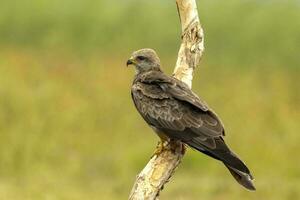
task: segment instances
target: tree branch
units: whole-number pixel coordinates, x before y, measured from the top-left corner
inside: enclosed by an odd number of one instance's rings
[[[163,188],[164,184],[168,182],[184,155],[185,151],[184,145],[178,141],[161,141],[158,145],[155,153],[140,174],[138,175],[129,197],[130,200],[141,200],[145,199],[150,200],[158,199],[159,193]],[[192,86],[193,71],[199,63],[204,50],[204,37],[198,16],[196,0],[176,0],[177,7],[182,29],[182,42],[178,53],[178,57],[173,75],[176,78],[184,82],[190,87]]]
[[[201,58],[204,51],[204,37],[203,30],[201,27],[198,15],[197,8],[195,0],[176,0],[177,7],[180,19],[182,31],[182,42],[179,51],[175,69],[173,74],[175,77],[189,85],[190,89],[192,85],[193,72],[199,63]]]

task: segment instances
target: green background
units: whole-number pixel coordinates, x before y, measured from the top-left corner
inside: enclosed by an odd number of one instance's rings
[[[158,138],[146,125],[136,111],[130,98],[130,87],[135,70],[126,68],[125,64],[132,51],[146,47],[154,48],[160,56],[164,72],[171,74],[175,64],[180,42],[180,25],[174,0],[163,1],[127,0],[122,1],[86,0],[26,0],[22,1],[1,1],[0,12],[0,200],[32,200],[127,199],[137,173],[142,169],[154,151]],[[189,150],[180,166],[161,194],[161,199],[204,199],[209,200],[234,199],[300,199],[300,144],[300,68],[299,64],[300,40],[300,2],[296,0],[281,1],[273,0],[227,0],[198,0],[198,10],[204,28],[206,50],[200,65],[195,71],[193,89],[200,96],[219,114],[225,124],[227,132],[226,141],[247,164],[255,177],[256,192],[248,192],[237,184],[222,164],[195,151]]]

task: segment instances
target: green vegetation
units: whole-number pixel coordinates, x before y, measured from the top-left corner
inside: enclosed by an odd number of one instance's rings
[[[129,91],[134,71],[125,67],[126,59],[133,50],[144,47],[153,47],[159,52],[165,71],[171,74],[180,41],[180,29],[174,1],[109,1],[48,1],[29,0],[16,2],[10,1],[1,2],[0,13],[0,200],[33,200],[126,199],[133,183],[135,176],[147,162],[155,147],[157,138],[138,115],[131,101]],[[204,0],[197,3],[206,35],[206,50],[201,66],[196,71],[193,86],[195,92],[204,98],[221,116],[227,129],[227,141],[253,171],[256,181],[257,193],[247,192],[237,184],[221,164],[190,149],[172,180],[162,193],[162,199],[270,199],[274,200],[291,199],[300,199],[300,162],[298,158],[300,134],[300,70],[299,66],[300,36],[300,6],[299,1],[243,0],[218,1]]]

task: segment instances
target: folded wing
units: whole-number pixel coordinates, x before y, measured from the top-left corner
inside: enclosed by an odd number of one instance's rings
[[[213,111],[209,108],[207,104],[191,91],[185,84],[178,80],[158,72],[151,72],[141,77],[135,81],[132,87],[132,97],[138,111],[148,124],[163,133],[170,138],[180,140],[195,149],[223,162],[237,180],[240,183],[249,189],[251,189],[248,182],[250,181],[252,177],[246,165],[228,148],[223,139],[224,133],[224,128],[222,122]],[[244,178],[239,174],[244,174],[249,181],[242,184],[238,177]]]

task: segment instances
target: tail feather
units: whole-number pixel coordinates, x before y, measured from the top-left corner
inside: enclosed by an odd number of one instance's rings
[[[253,178],[251,174],[248,174],[240,171],[236,169],[232,168],[224,163],[225,165],[228,169],[237,182],[246,188],[250,190],[255,191],[256,189],[253,183]]]
[[[224,142],[223,140],[215,140],[216,144],[216,148],[214,149],[209,149],[199,145],[199,143],[196,143],[192,141],[188,141],[188,145],[202,152],[214,158],[223,162],[237,182],[246,188],[250,190],[256,190],[254,185],[253,182],[253,177],[250,172],[246,165],[238,158],[238,156],[231,151]]]
[[[253,178],[249,170],[245,164],[239,159],[237,155],[232,152],[226,144],[222,137],[209,137],[201,135],[201,133],[196,133],[197,130],[187,128],[183,131],[171,131],[167,129],[162,129],[163,133],[172,138],[176,138],[182,141],[189,146],[201,152],[222,162],[223,162],[237,182],[246,188],[250,190],[256,190],[252,182]]]

